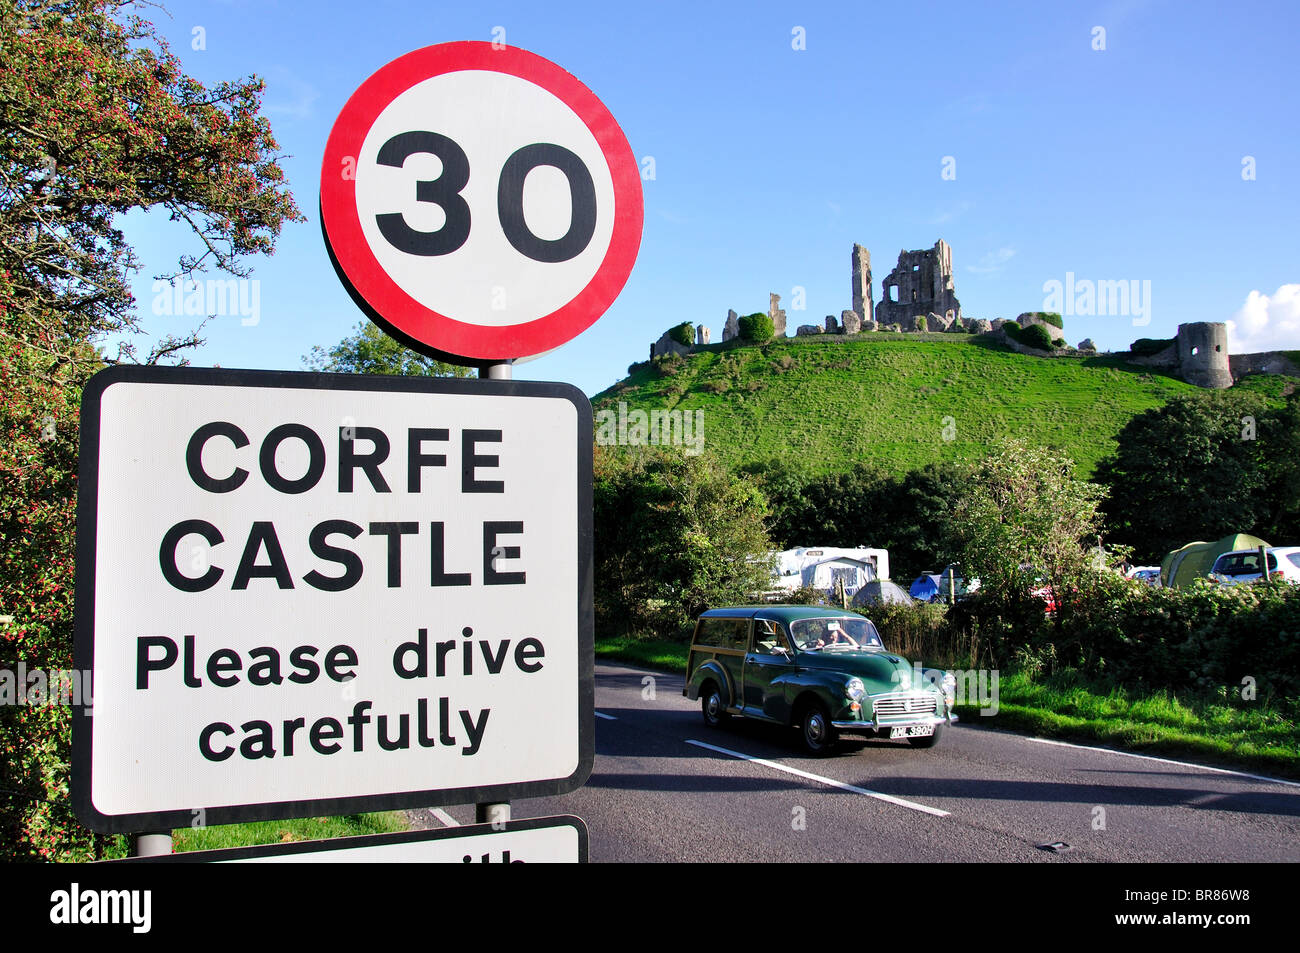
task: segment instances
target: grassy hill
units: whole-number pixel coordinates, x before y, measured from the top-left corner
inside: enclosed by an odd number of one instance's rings
[[[704,410],[704,447],[732,466],[786,456],[813,473],[841,471],[861,460],[901,473],[934,461],[977,458],[999,437],[1016,437],[1066,451],[1085,477],[1114,449],[1114,438],[1131,416],[1198,388],[1156,370],[1135,366],[1113,356],[1041,358],[1017,354],[981,335],[872,333],[852,337],[783,339],[762,346],[710,345],[682,359],[634,365],[628,378],[592,399],[595,410],[616,409],[623,400],[630,410]],[[1260,377],[1238,384],[1276,396],[1289,379]],[[952,420],[945,440],[945,416]]]

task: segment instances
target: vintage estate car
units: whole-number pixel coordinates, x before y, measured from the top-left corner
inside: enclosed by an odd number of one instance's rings
[[[958,719],[953,713],[955,677],[943,671],[914,669],[905,658],[886,650],[872,622],[856,613],[824,607],[771,605],[712,609],[699,616],[688,658],[687,679],[683,694],[690,699],[700,699],[704,720],[711,726],[719,726],[732,714],[787,726],[797,726],[804,749],[815,756],[827,753],[843,732],[906,739],[916,747],[931,747],[940,739],[943,726]]]

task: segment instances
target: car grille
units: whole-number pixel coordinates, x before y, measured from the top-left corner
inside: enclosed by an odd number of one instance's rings
[[[930,717],[938,715],[938,695],[928,692],[899,692],[872,697],[876,723],[881,724],[910,722],[920,717]]]

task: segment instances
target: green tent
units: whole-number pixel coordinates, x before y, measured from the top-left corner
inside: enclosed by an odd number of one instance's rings
[[[1197,578],[1203,578],[1209,574],[1217,558],[1224,553],[1240,550],[1255,549],[1262,545],[1270,545],[1263,540],[1248,534],[1232,534],[1214,542],[1194,542],[1168,553],[1161,562],[1161,583],[1165,586],[1182,587],[1188,585]]]

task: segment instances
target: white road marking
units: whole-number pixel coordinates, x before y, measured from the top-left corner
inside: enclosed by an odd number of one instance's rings
[[[1226,774],[1283,785],[1300,787],[1300,782],[1292,781],[1233,770],[1145,755],[1121,751],[1113,749],[1075,744],[1052,739],[1030,737],[1025,740],[1049,745],[1073,748],[1168,764],[1183,767],[1193,768],[1214,773]]]
[[[949,816],[949,812],[914,802],[856,786],[830,778],[814,774],[754,756],[694,740],[688,739],[685,743],[744,760],[813,781],[939,817]]]
[[[608,720],[618,720],[616,717],[599,711],[593,711],[596,717]]]
[[[439,808],[431,808],[430,813],[446,827],[456,827],[461,825],[454,818],[445,811]]]

